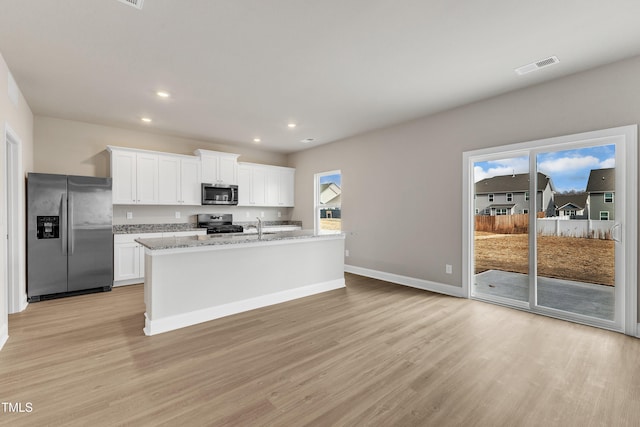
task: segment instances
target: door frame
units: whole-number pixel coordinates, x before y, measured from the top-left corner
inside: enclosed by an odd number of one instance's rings
[[[463,293],[467,298],[471,298],[471,287],[474,275],[474,204],[475,184],[473,180],[473,165],[478,159],[486,160],[487,157],[503,158],[514,157],[525,152],[531,157],[542,150],[552,150],[563,144],[583,142],[587,144],[597,145],[602,140],[602,146],[613,139],[622,141],[623,151],[620,157],[616,152],[616,160],[624,159],[625,179],[616,179],[616,193],[621,192],[625,201],[623,226],[620,237],[625,241],[623,259],[619,260],[624,267],[624,285],[621,290],[624,306],[616,306],[616,310],[622,310],[618,323],[613,322],[585,321],[578,316],[572,316],[565,313],[532,306],[531,297],[527,307],[511,304],[507,301],[491,301],[496,303],[548,316],[613,330],[637,337],[638,331],[637,306],[638,291],[637,276],[637,220],[638,197],[637,190],[638,174],[637,125],[626,126],[556,137],[470,151],[463,153],[463,261],[462,265]],[[535,250],[535,232],[529,232],[530,248],[533,240]],[[529,223],[536,225],[533,219]],[[535,259],[535,253],[530,259]],[[531,285],[530,292],[534,290]]]
[[[7,221],[6,226],[7,239],[3,238],[5,242],[5,252],[4,263],[7,292],[7,309],[9,314],[16,313],[22,311],[27,307],[25,270],[26,271],[24,224],[24,175],[22,159],[22,143],[16,132],[5,122],[4,127],[3,156],[4,160],[5,182],[4,194],[5,198],[2,208]]]

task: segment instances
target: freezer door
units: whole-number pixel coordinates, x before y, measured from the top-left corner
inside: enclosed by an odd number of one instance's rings
[[[103,287],[111,287],[113,282],[113,260],[112,207],[111,178],[68,176],[68,221],[69,225],[68,244],[68,292]]]
[[[66,227],[67,177],[62,175],[42,174],[29,173],[27,179],[27,295],[29,299],[43,295],[58,293],[67,291]]]

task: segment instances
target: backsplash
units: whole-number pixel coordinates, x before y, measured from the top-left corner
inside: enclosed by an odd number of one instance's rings
[[[210,213],[232,213],[234,223],[251,223],[256,221],[256,217],[260,217],[264,221],[290,221],[292,208],[260,207],[216,206],[171,206],[149,205],[113,205],[113,225],[151,224],[182,224],[197,223],[197,214]],[[132,218],[126,217],[129,212]],[[176,218],[178,212],[181,218]]]

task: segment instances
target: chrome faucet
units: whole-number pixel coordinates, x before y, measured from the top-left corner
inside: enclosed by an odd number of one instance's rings
[[[263,233],[262,224],[262,220],[258,217],[256,217],[258,221],[257,229],[258,235],[258,239],[261,240],[262,238],[262,231]]]

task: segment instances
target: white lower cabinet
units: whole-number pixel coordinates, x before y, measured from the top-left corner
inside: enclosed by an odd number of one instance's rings
[[[114,251],[113,255],[114,269],[114,277],[113,286],[120,286],[140,283],[144,283],[144,260],[145,256],[143,247],[134,240],[144,238],[172,237],[175,236],[180,237],[185,236],[206,235],[206,230],[154,233],[126,234],[114,234]]]

